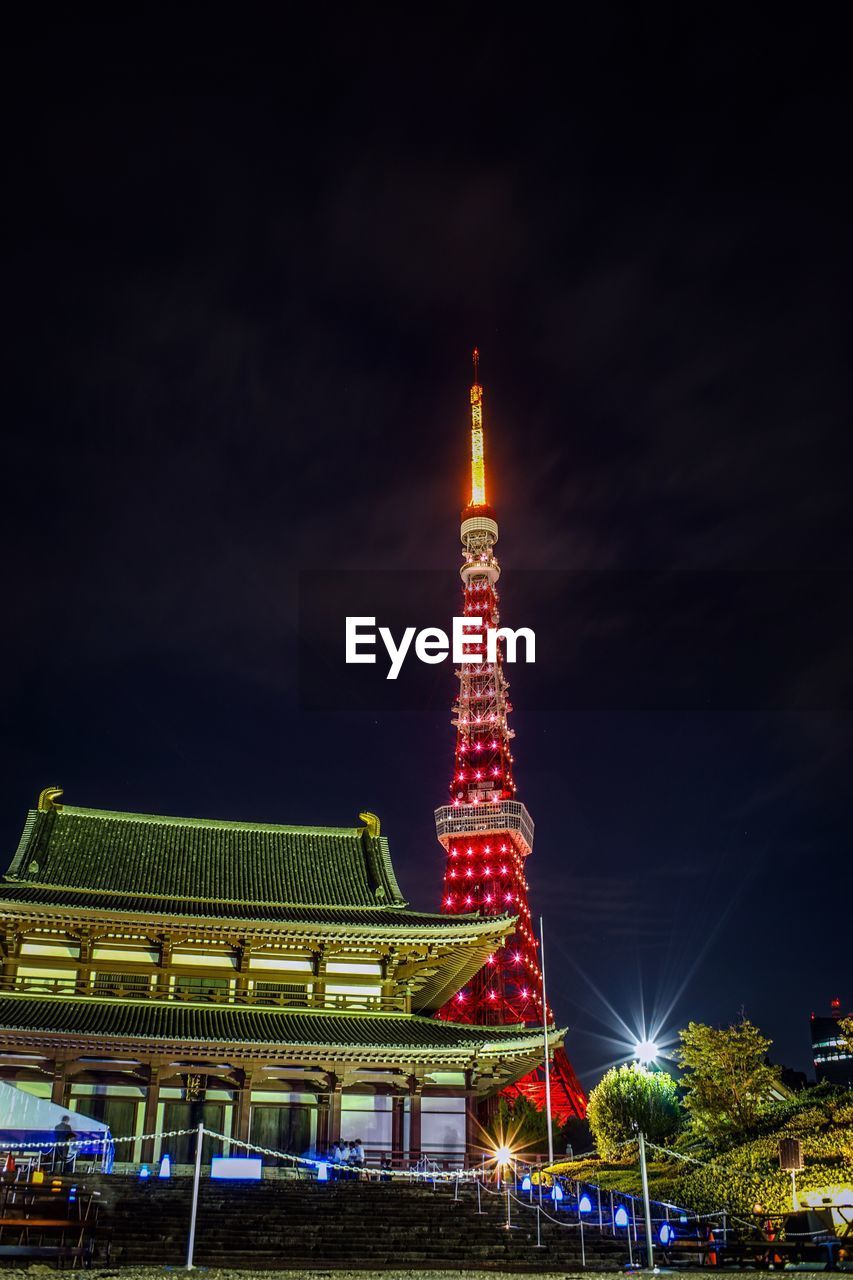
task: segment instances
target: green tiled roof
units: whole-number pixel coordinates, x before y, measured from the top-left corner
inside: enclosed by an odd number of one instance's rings
[[[92,998],[0,996],[0,1038],[9,1033],[41,1033],[156,1041],[295,1047],[300,1046],[436,1050],[475,1054],[528,1052],[541,1044],[541,1031],[520,1026],[483,1026],[460,1024],[406,1014],[353,1014],[177,1004],[173,1002],[98,1000]]]
[[[111,898],[117,907],[121,899],[171,900],[171,911],[181,901],[187,914],[197,914],[194,903],[218,904],[245,905],[256,914],[259,903],[305,907],[388,908],[399,910],[406,907],[393,872],[386,838],[370,836],[366,828],[299,827],[121,813],[65,806],[45,811],[31,811],[6,879],[7,884],[77,890]]]

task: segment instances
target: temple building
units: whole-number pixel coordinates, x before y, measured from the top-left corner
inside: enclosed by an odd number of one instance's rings
[[[336,1139],[363,1139],[368,1152],[403,1164],[424,1154],[456,1165],[480,1148],[476,1104],[532,1071],[542,1057],[542,1029],[520,1025],[465,1025],[433,1017],[496,954],[518,926],[515,915],[428,914],[409,909],[396,881],[386,840],[374,815],[364,813],[353,828],[302,827],[110,812],[63,805],[58,788],[47,788],[27,818],[19,846],[0,887],[3,987],[0,993],[0,1079],[108,1123],[114,1135],[135,1137],[118,1158],[135,1162],[157,1160],[161,1144],[141,1136],[190,1127],[200,1122],[222,1134],[286,1152],[327,1149]],[[174,1161],[188,1160],[191,1145],[186,1137],[168,1147]],[[563,1034],[551,1029],[551,1047],[560,1045]]]

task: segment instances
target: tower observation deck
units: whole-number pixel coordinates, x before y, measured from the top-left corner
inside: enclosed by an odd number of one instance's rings
[[[484,631],[500,626],[498,584],[501,570],[494,550],[500,536],[496,513],[487,500],[482,387],[479,381],[479,353],[475,349],[471,407],[471,498],[461,515],[463,615],[472,619],[467,647],[470,658],[457,669],[458,691],[453,710],[456,744],[449,802],[435,811],[437,837],[447,854],[441,907],[444,913],[512,914],[518,917],[516,931],[467,985],[437,1015],[454,1021],[494,1025],[512,1023],[541,1024],[551,1012],[543,1010],[538,944],[532,924],[525,867],[533,847],[534,823],[514,783],[509,687],[504,670],[503,645],[499,639],[494,661],[488,661]],[[560,1048],[554,1056],[551,1071],[551,1113],[558,1119],[586,1115],[586,1097],[565,1054]],[[544,1100],[544,1067],[513,1086],[510,1092],[526,1096],[540,1107]]]

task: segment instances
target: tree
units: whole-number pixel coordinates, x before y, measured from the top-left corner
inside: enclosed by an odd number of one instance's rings
[[[589,1096],[587,1117],[598,1153],[603,1159],[616,1159],[627,1154],[626,1144],[636,1141],[637,1127],[653,1142],[661,1142],[672,1136],[681,1125],[682,1115],[676,1082],[665,1072],[649,1070],[637,1063],[610,1069]]]
[[[679,1033],[682,1045],[676,1057],[685,1074],[682,1082],[685,1092],[684,1103],[695,1129],[716,1141],[745,1136],[773,1105],[781,1070],[767,1062],[767,1052],[772,1043],[748,1019],[744,1018],[736,1025],[720,1029],[692,1022]]]
[[[841,1038],[845,1046],[849,1052],[853,1053],[853,1015],[847,1017],[839,1018],[838,1022]]]

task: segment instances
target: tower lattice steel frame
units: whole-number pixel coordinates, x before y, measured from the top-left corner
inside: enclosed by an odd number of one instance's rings
[[[525,865],[532,848],[535,827],[526,806],[517,799],[510,745],[515,734],[507,720],[512,709],[504,666],[504,640],[489,653],[485,634],[500,627],[498,584],[500,568],[495,552],[499,531],[495,512],[486,499],[482,387],[479,382],[479,353],[475,349],[471,407],[471,501],[461,514],[463,613],[473,621],[467,626],[466,657],[456,672],[459,688],[452,721],[457,733],[450,803],[435,810],[437,836],[447,855],[442,903],[444,913],[516,914],[518,930],[437,1016],[477,1024],[542,1023],[543,1015],[538,946],[531,919]],[[586,1097],[562,1048],[554,1056],[551,1071],[552,1114],[560,1120],[586,1114]],[[540,1108],[544,1103],[544,1066],[507,1091],[526,1096]]]

